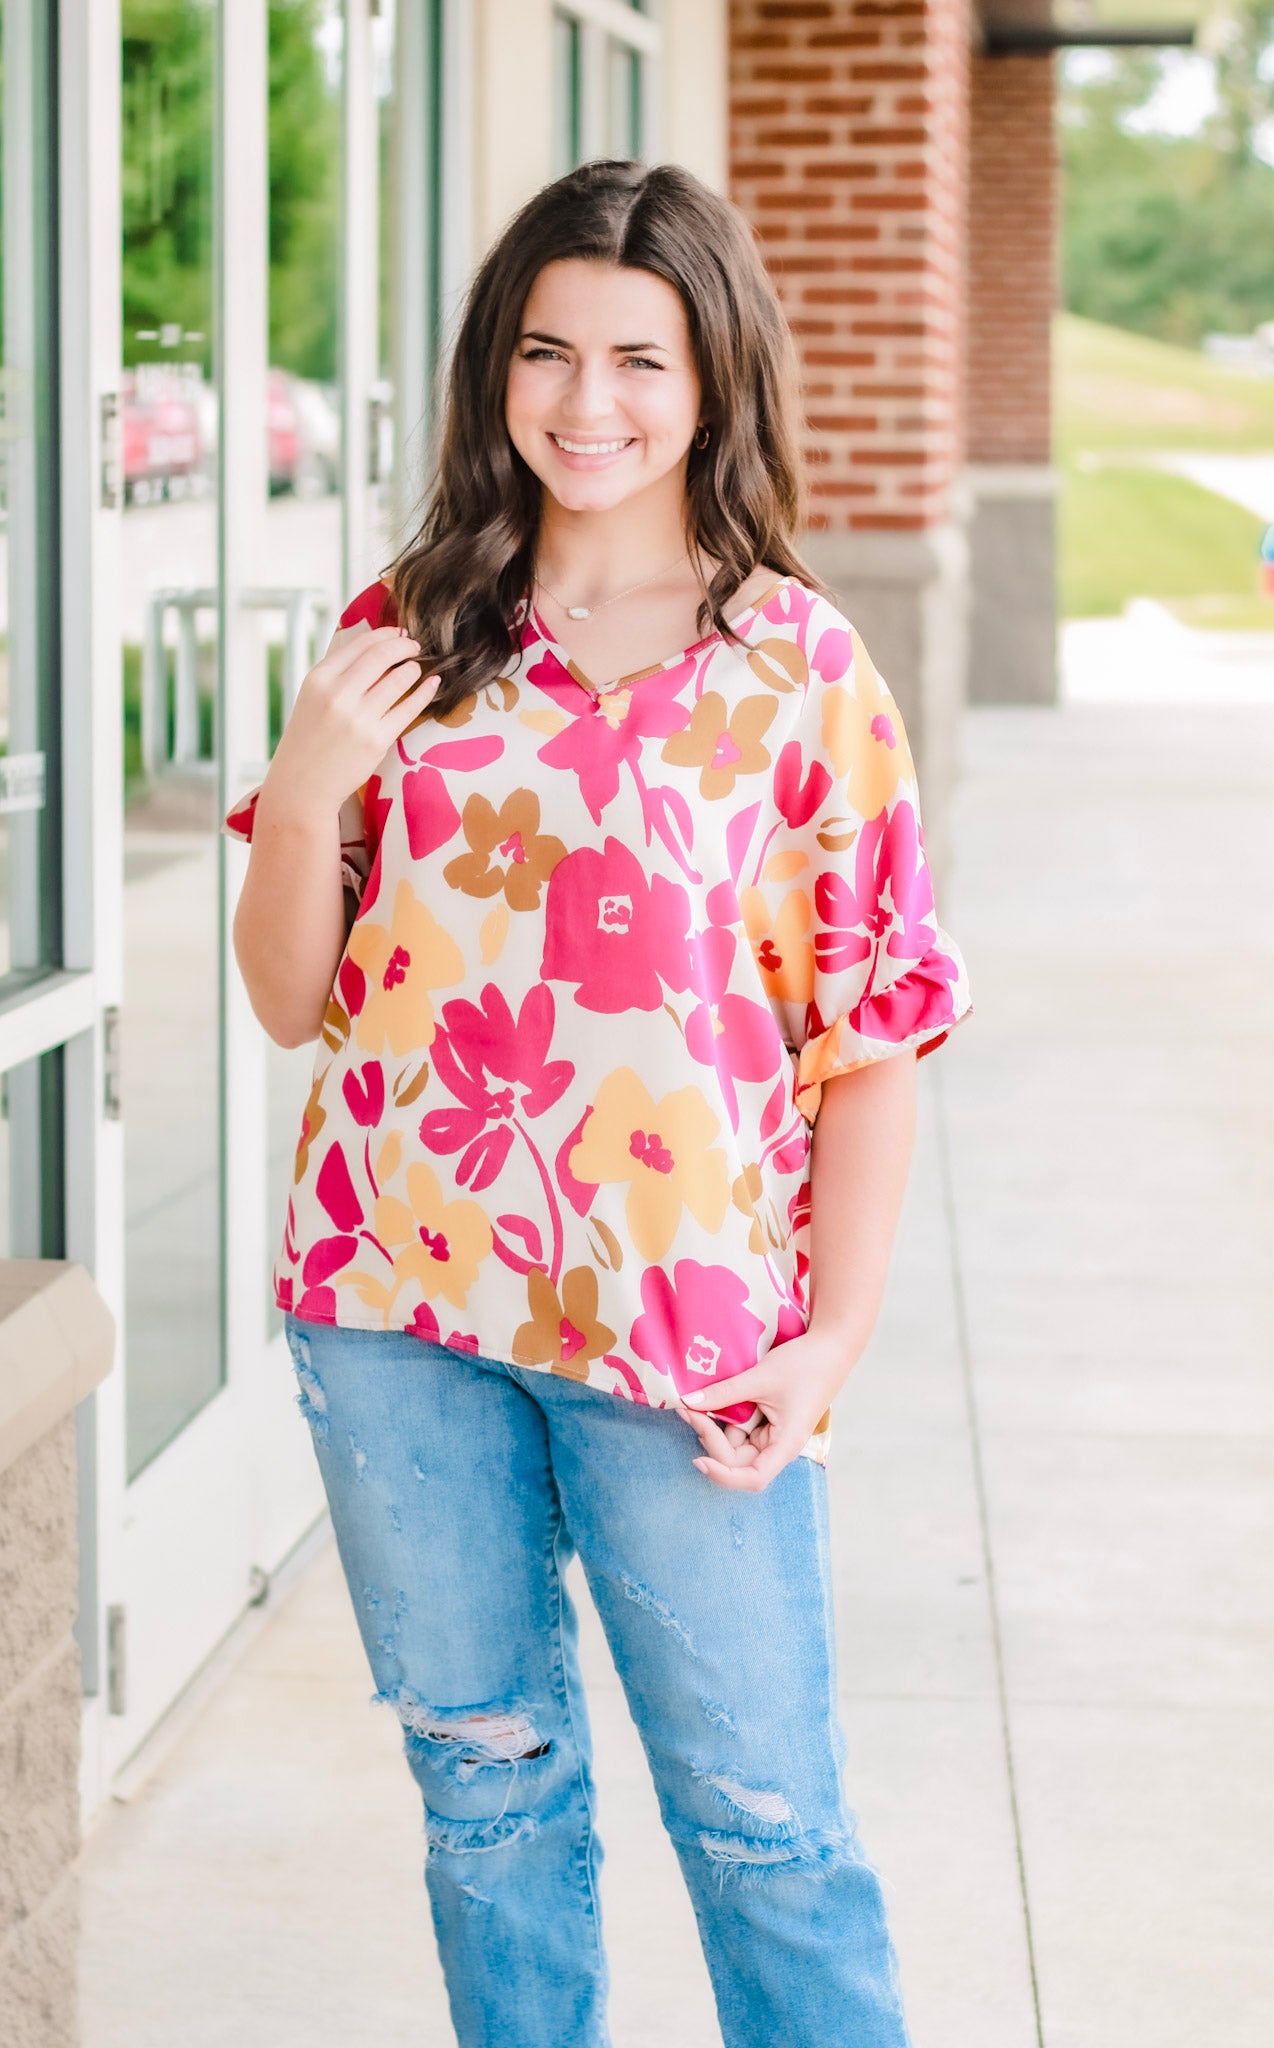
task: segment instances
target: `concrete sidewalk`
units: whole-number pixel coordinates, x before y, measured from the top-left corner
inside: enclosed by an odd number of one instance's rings
[[[954,872],[940,911],[968,957],[976,1014],[922,1068],[922,1127],[883,1317],[840,1399],[831,1466],[847,1787],[868,1853],[884,1872],[917,2048],[1267,2048],[1274,2000],[1274,1618],[1271,1607],[1274,1211],[1274,708],[1217,701],[974,708],[965,719]],[[84,2048],[415,2048],[452,2041],[423,1884],[422,1818],[393,1721],[366,1706],[371,1683],[330,1544],[143,1790],[103,1818],[85,1852]],[[594,1717],[615,2048],[707,2048],[720,2039],[688,1902],[579,1565],[572,1566]]]

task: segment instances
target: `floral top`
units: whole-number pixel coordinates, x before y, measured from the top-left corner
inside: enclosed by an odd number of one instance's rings
[[[742,646],[717,633],[597,694],[525,598],[514,617],[522,651],[509,669],[441,717],[419,718],[342,810],[343,870],[358,906],[322,1026],[274,1280],[277,1304],[305,1319],[364,1329],[403,1329],[439,1345],[570,1378],[652,1407],[751,1366],[808,1325],[811,1140],[824,1080],[906,1049],[930,1053],[971,1008],[963,958],[936,920],[911,755],[899,711],[854,627],[829,600],[786,575],[734,621]],[[346,608],[341,625],[396,623],[388,589],[377,582]],[[250,840],[257,791],[229,811],[223,830]],[[825,1412],[801,1453],[825,1464],[831,1417]],[[760,1412],[744,1400],[715,1413],[750,1423]]]

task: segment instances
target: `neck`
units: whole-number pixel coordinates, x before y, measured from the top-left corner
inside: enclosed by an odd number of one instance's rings
[[[652,493],[605,511],[571,511],[544,491],[535,554],[535,572],[542,584],[568,604],[591,605],[664,570],[693,574],[686,533],[684,491],[678,499],[646,503]]]

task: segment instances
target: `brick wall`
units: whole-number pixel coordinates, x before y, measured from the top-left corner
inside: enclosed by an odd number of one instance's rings
[[[827,529],[916,529],[942,521],[965,450],[965,310],[970,0],[730,0],[730,191],[755,224],[804,360],[811,526]]]
[[[968,391],[969,395],[968,454],[977,462],[1047,463],[1050,451],[1050,321],[1058,297],[1056,248],[1058,168],[1054,121],[1055,75],[1052,57],[1016,56],[974,58],[971,83]]]

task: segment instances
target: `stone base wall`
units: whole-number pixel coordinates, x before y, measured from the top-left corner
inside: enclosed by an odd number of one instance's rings
[[[75,1861],[79,1846],[80,1662],[72,1632],[77,1596],[75,1417],[70,1411],[0,1474],[0,2038],[7,2048],[69,2048],[77,2040],[76,1961],[78,1906]]]
[[[1056,703],[1058,694],[1056,643],[1056,473],[1046,464],[972,464],[968,472],[973,507],[970,526],[971,600],[968,695],[970,703]]]
[[[80,1845],[81,1657],[75,1634],[79,1594],[76,1410],[112,1368],[115,1338],[114,1322],[84,1266],[63,1260],[0,1259],[0,2043],[5,2048],[72,2048],[78,2039],[78,1857]]]

